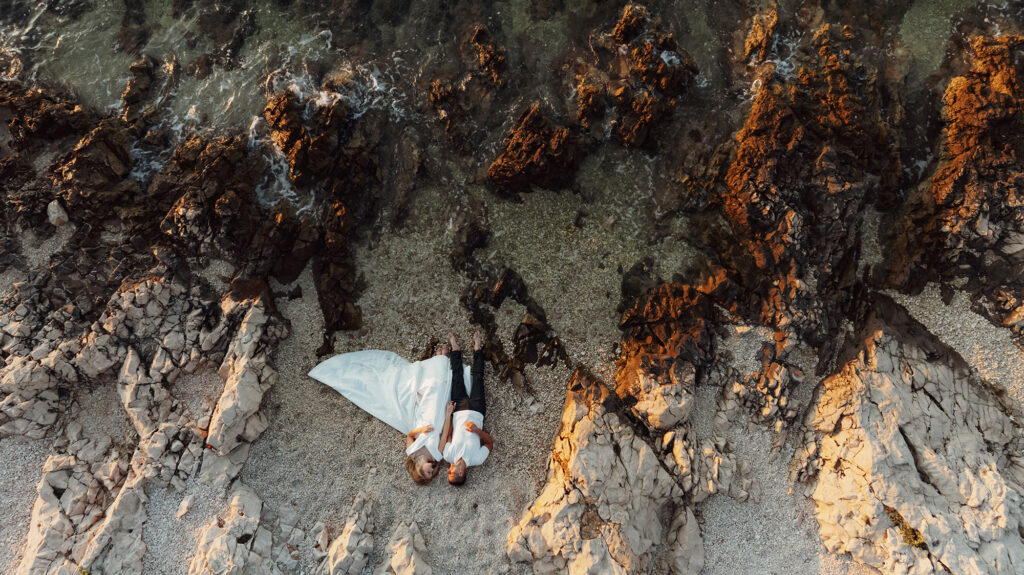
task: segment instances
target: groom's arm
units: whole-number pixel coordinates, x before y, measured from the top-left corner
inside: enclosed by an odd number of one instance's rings
[[[475,433],[480,437],[482,446],[487,447],[489,451],[493,452],[494,441],[492,436],[488,433],[474,424],[473,424],[470,430]]]

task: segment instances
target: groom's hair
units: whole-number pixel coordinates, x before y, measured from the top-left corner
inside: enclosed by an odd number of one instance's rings
[[[407,457],[405,461],[405,467],[412,478],[417,485],[428,485],[433,477],[427,477],[421,474],[416,461],[411,457]]]

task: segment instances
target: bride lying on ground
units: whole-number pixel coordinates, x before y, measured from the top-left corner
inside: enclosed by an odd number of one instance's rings
[[[411,362],[392,352],[379,350],[365,350],[337,355],[319,364],[309,372],[310,376],[336,390],[362,409],[406,435],[406,454],[405,467],[417,484],[426,485],[439,473],[443,447],[441,439],[447,435],[446,425],[450,425],[449,399],[451,390],[452,374],[446,345],[433,357],[423,361]],[[469,366],[465,366],[465,379],[470,380]]]

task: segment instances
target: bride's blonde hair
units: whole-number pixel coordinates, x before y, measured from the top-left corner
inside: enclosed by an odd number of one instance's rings
[[[407,457],[405,461],[405,467],[416,484],[421,485],[426,485],[430,483],[434,476],[424,476],[420,471],[416,460],[411,457]]]

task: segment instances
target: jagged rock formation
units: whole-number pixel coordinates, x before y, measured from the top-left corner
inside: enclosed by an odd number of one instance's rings
[[[773,70],[765,76],[743,128],[737,133],[735,153],[724,176],[721,205],[732,231],[715,243],[744,291],[746,301],[738,302],[757,323],[793,330],[813,345],[829,345],[851,298],[859,238],[860,214],[876,188],[894,185],[899,164],[893,135],[881,114],[876,73],[847,48],[852,32],[823,24],[810,39],[808,62],[802,62],[793,80],[779,80]]]
[[[1024,540],[1020,527],[1024,524],[1024,436],[1012,420],[1008,400],[976,378],[957,354],[931,336],[890,300],[879,296],[846,353],[850,358],[839,371],[823,382],[819,399],[807,419],[809,442],[803,454],[805,467],[798,473],[815,478],[810,496],[816,501],[823,542],[829,550],[852,553],[859,561],[890,573],[1011,573],[1023,570]]]
[[[483,128],[494,120],[490,116],[500,92],[506,83],[507,62],[505,49],[498,43],[490,29],[482,24],[473,24],[465,33],[463,41],[459,43],[457,57],[454,53],[450,61],[460,63],[457,69],[440,69],[426,89],[428,103],[443,127],[446,139],[453,148],[463,153],[471,153],[486,135]]]
[[[1024,122],[1024,94],[1018,61],[1024,47],[1024,37],[1015,34],[996,37],[978,35],[969,45],[970,70],[950,80],[941,101],[944,126],[938,163],[933,173],[913,191],[902,209],[891,241],[895,256],[888,262],[885,281],[890,285],[918,292],[931,279],[950,281],[959,274],[972,280],[968,289],[984,294],[992,320],[1019,333],[1024,325],[1024,286],[1020,285],[1021,256],[1024,252],[1024,229],[1021,225],[1023,213],[1018,192],[1024,173],[1017,137]]]
[[[373,532],[374,527],[372,502],[368,502],[363,494],[359,494],[353,503],[341,532],[328,546],[321,546],[327,550],[324,559],[319,566],[318,573],[325,575],[360,575],[371,559],[374,545]]]
[[[7,122],[7,129],[14,149],[25,150],[44,141],[50,141],[88,131],[95,121],[94,113],[70,99],[45,91],[32,88],[16,80],[0,81],[0,107],[6,108],[10,116]]]
[[[507,552],[512,561],[531,561],[534,573],[575,572],[615,572],[650,571],[697,574],[703,566],[703,547],[691,508],[682,503],[683,491],[658,457],[657,452],[625,419],[604,385],[578,370],[570,382],[560,431],[553,448],[547,483],[540,495],[509,535]]]
[[[691,56],[678,45],[673,35],[659,18],[651,16],[647,8],[637,4],[629,4],[624,7],[620,18],[612,31],[599,34],[591,45],[591,53],[597,61],[579,61],[575,74],[577,108],[576,113],[579,122],[600,138],[607,128],[618,142],[631,147],[652,147],[655,142],[655,128],[671,114],[678,101],[686,92],[697,73],[697,65]]]
[[[140,548],[138,538],[125,537],[128,530],[139,528],[145,520],[145,512],[134,486],[125,481],[130,469],[124,455],[111,448],[109,440],[100,442],[82,438],[80,426],[68,432],[68,454],[49,456],[38,489],[39,497],[33,507],[31,530],[26,541],[24,554],[18,573],[44,573],[71,572],[91,558],[90,563],[116,571],[141,571],[141,558],[144,548]],[[114,553],[97,553],[97,548]]]
[[[424,539],[416,522],[400,522],[386,545],[390,556],[374,570],[374,575],[430,575],[434,572],[428,563],[424,560],[423,555],[426,549]]]
[[[506,137],[503,152],[491,164],[487,172],[489,181],[500,190],[517,191],[528,191],[530,185],[551,189],[559,189],[568,185],[572,180],[581,157],[579,138],[571,128],[557,124],[542,110],[540,102],[533,102],[521,115],[515,126]]]
[[[340,94],[330,89],[342,87],[328,82],[321,94],[311,102],[300,101],[292,92],[279,93],[270,97],[264,112],[273,140],[289,163],[289,178],[301,191],[321,190],[327,197],[317,226],[308,221],[297,234],[302,245],[288,265],[288,277],[294,279],[314,252],[319,255],[314,261],[318,292],[329,334],[338,329],[356,329],[361,323],[359,310],[352,301],[356,292],[356,280],[349,245],[349,239],[360,216],[365,215],[372,203],[362,196],[377,177],[376,141],[380,138],[372,116],[364,116],[358,119]],[[322,229],[321,235],[314,232],[316,226]]]
[[[201,531],[197,549],[189,568],[189,575],[238,573],[239,572],[274,575],[282,573],[272,558],[273,534],[261,524],[261,514],[263,510],[263,501],[249,488],[240,484],[231,495],[226,513]]]
[[[69,382],[97,381],[117,371],[119,394],[140,438],[129,463],[114,452],[110,461],[102,459],[106,450],[79,438],[81,426],[68,428],[68,456],[55,456],[50,465],[54,480],[41,483],[33,524],[37,543],[26,553],[21,568],[30,573],[43,562],[117,571],[139,571],[144,550],[140,531],[146,519],[143,489],[149,484],[181,488],[203,458],[203,472],[211,481],[226,484],[239,472],[250,443],[265,429],[265,422],[258,410],[262,395],[276,374],[266,364],[267,343],[286,334],[282,328],[269,324],[259,299],[236,302],[229,296],[222,302],[220,319],[210,327],[199,287],[188,291],[182,285],[158,276],[137,283],[128,283],[112,297],[105,311],[81,337],[40,342],[28,356],[15,358],[4,370],[6,400],[21,399],[17,409],[6,409],[7,428],[28,435],[39,435],[55,422],[59,387]],[[223,356],[224,389],[213,413],[192,421],[184,414],[182,404],[168,392],[177,377],[208,366]],[[77,478],[75,486],[104,485],[106,497],[72,491],[65,502],[53,489],[65,494],[68,473]],[[69,546],[62,540],[71,532],[84,539]],[[64,516],[50,508],[61,498]]]
[[[625,332],[616,372],[616,392],[620,397],[635,400],[632,410],[653,430],[665,431],[688,419],[692,408],[698,370],[702,371],[709,365],[715,354],[715,335],[711,329],[713,315],[711,299],[689,285],[661,284],[646,297],[638,298],[632,308],[624,313],[620,326]]]

